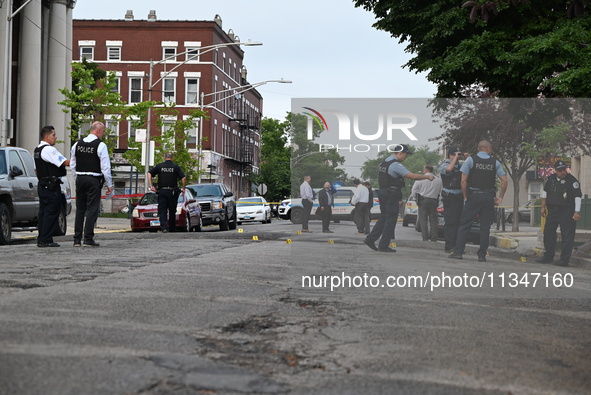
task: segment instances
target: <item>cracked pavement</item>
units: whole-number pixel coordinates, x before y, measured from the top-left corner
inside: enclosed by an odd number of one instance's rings
[[[331,243],[294,237],[291,245],[280,239],[286,235],[279,223],[275,234],[269,226],[257,242],[250,235],[234,232],[158,234],[109,233],[99,235],[100,248],[75,248],[64,241],[59,249],[40,249],[30,242],[0,247],[0,382],[0,393],[21,394],[347,394],[369,393],[516,394],[586,393],[591,386],[590,273],[584,269],[518,265],[506,255],[492,253],[486,266],[469,259],[459,262],[446,259],[435,243],[422,249],[404,241],[415,238],[414,230],[397,229],[397,254],[376,254],[357,241]],[[575,285],[569,288],[525,290],[492,288],[441,290],[377,288],[302,288],[302,275],[369,274],[379,276],[445,271],[451,274],[493,272],[529,272],[543,269],[554,274],[569,271],[575,276]]]

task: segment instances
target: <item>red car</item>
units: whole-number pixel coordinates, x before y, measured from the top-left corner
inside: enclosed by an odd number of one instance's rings
[[[158,212],[158,194],[151,192],[144,195],[133,209],[131,217],[131,227],[132,231],[156,231],[160,229],[160,224]],[[200,232],[202,227],[201,214],[201,209],[199,204],[190,190],[186,189],[184,194],[179,195],[176,214],[176,227],[177,231],[195,231]]]

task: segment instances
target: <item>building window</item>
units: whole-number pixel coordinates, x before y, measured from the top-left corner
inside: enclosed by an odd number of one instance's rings
[[[130,78],[130,84],[129,103],[140,103],[142,100],[142,78]]]
[[[112,87],[111,92],[114,93],[120,93],[120,77],[116,77],[114,80],[115,85]]]
[[[163,97],[162,101],[166,104],[173,104],[176,102],[175,87],[176,87],[175,80],[174,78],[165,78],[163,81]]]
[[[199,61],[199,48],[187,48],[186,51],[186,60],[189,61]]]
[[[199,84],[199,79],[195,78],[189,78],[185,81],[187,81],[186,92],[186,97],[185,104],[198,104],[199,100],[198,94]]]
[[[199,124],[195,124],[190,128],[185,131],[186,135],[185,147],[191,150],[195,151],[197,147],[198,125]]]
[[[128,122],[128,147],[131,142],[135,142],[136,140],[136,128],[134,125],[134,121],[137,121],[137,119],[130,119]]]
[[[121,59],[121,47],[108,47],[107,52],[108,50],[108,61],[120,61]]]
[[[118,148],[119,148],[119,123],[117,119],[113,118],[114,119],[106,119],[105,122],[106,129],[109,131],[107,136],[105,137],[110,141],[114,141],[113,147]]]
[[[176,47],[164,47],[163,50],[163,60],[168,61],[175,61],[176,59]]]
[[[86,46],[84,47],[80,47],[80,60],[81,60],[85,59],[89,61],[93,61],[94,59],[94,47],[90,46]]]

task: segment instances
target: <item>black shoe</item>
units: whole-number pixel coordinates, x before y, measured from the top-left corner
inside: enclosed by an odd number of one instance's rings
[[[73,245],[75,247],[81,247],[81,245],[82,245],[80,240],[75,239]]]
[[[363,242],[374,251],[378,251],[378,249],[375,245],[375,243],[370,241],[366,239],[364,239]]]
[[[453,250],[451,250],[445,249],[444,252],[449,254],[453,252]]]
[[[335,233],[333,231],[327,230],[323,230],[323,233]]]
[[[85,241],[83,244],[84,247],[98,247],[101,245],[93,240],[89,240],[91,241]]]
[[[564,267],[568,267],[569,265],[570,264],[566,261],[561,260],[563,259],[559,259],[553,262],[552,261],[552,265]]]
[[[388,247],[384,248],[379,248],[378,251],[381,252],[396,252],[396,249],[390,248],[391,247]]]
[[[463,259],[462,254],[457,254],[454,252],[452,252],[449,256],[448,254],[448,258],[455,259],[461,259],[459,260]]]
[[[478,262],[485,262],[487,261],[486,256],[486,254],[477,254],[478,258]]]
[[[166,233],[170,232],[166,229],[161,229],[160,233],[161,232],[162,233]]]
[[[59,247],[61,246],[57,243],[54,242],[50,243],[37,243],[37,246],[41,248],[50,247]]]
[[[536,263],[545,264],[551,263],[553,262],[553,258],[548,257],[544,256],[542,256],[542,257],[535,260]]]

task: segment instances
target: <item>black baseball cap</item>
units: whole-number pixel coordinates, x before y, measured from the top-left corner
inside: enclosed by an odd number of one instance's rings
[[[554,168],[557,170],[566,169],[568,167],[566,163],[564,161],[560,160],[555,163]]]
[[[397,144],[392,152],[397,153],[399,152],[406,153],[409,155],[412,155],[413,153],[410,149],[408,145],[404,144]]]
[[[461,152],[461,151],[458,146],[453,146],[449,148],[447,152],[448,152],[448,156],[451,155],[455,155],[456,152]]]

